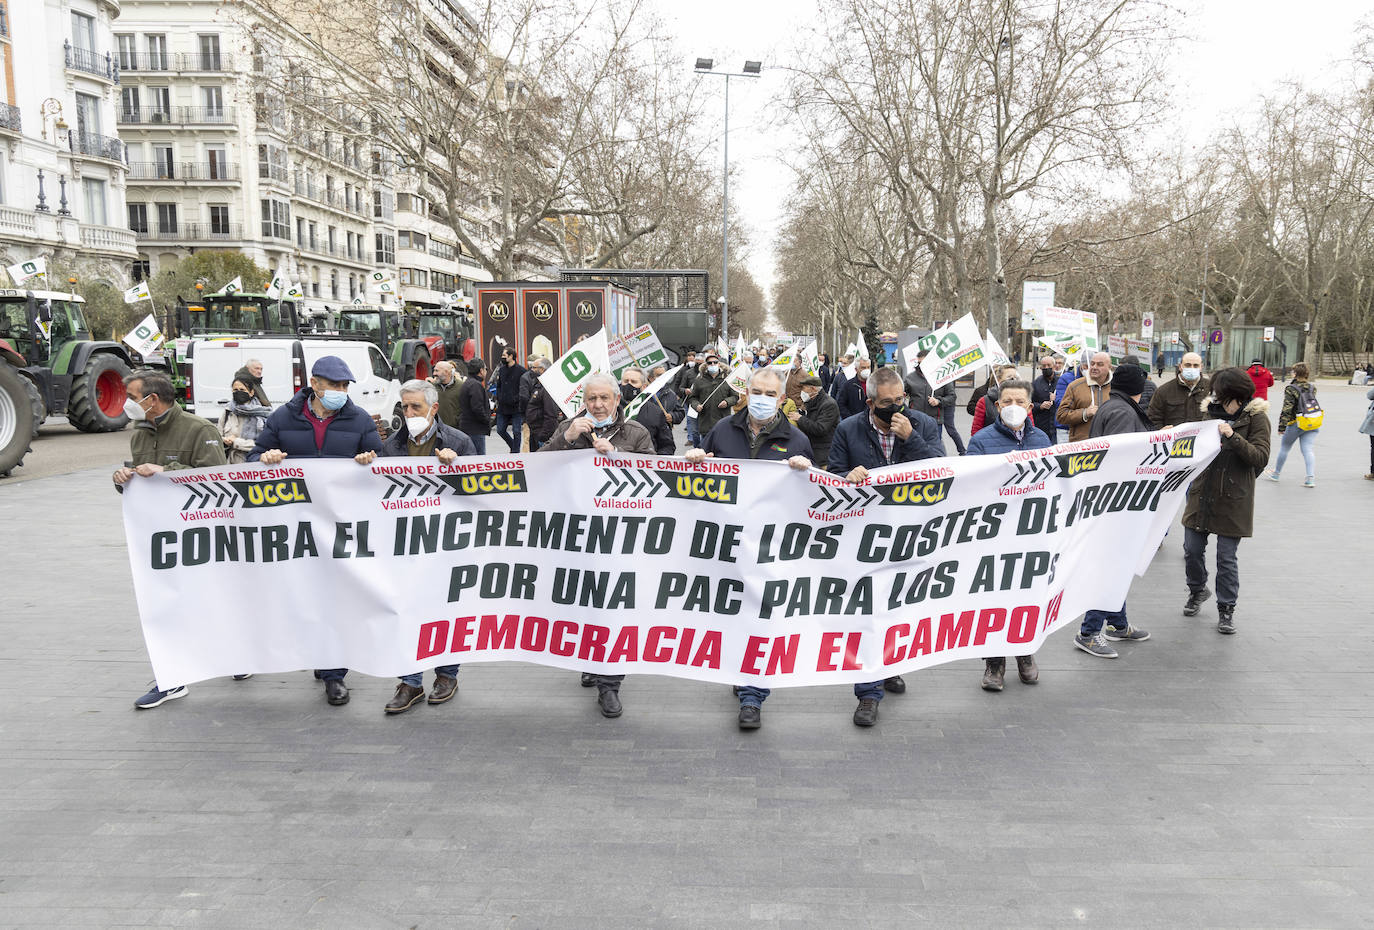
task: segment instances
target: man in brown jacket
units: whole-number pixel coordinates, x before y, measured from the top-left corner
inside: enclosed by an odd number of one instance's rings
[[[1089,438],[1092,420],[1102,403],[1110,397],[1110,382],[1112,373],[1109,354],[1099,351],[1092,356],[1086,374],[1070,384],[1061,402],[1057,416],[1059,422],[1068,426],[1070,442],[1076,442]]]
[[[1191,352],[1183,354],[1178,367],[1176,377],[1160,386],[1149,401],[1148,415],[1155,428],[1162,428],[1200,420],[1205,417],[1202,407],[1211,390],[1209,379],[1202,374],[1202,359],[1198,353]]]

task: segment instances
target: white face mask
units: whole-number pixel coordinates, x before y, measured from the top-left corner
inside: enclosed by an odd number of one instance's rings
[[[814,392],[804,391],[799,393],[804,403],[808,403],[815,398],[816,394]]]
[[[405,422],[410,438],[417,438],[425,433],[430,425],[430,420],[426,417],[406,417]]]
[[[862,369],[857,372],[859,379],[866,380],[869,376],[869,369]]]
[[[130,398],[126,398],[123,406],[123,410],[130,420],[137,421],[144,421],[147,417],[147,412],[141,405],[141,403]]]
[[[1190,368],[1185,368],[1180,371],[1181,376],[1184,380],[1191,381],[1197,381],[1200,376],[1200,369]]]
[[[1015,404],[1009,404],[1008,406],[1001,408],[1000,415],[1003,422],[1010,428],[1014,430],[1020,429],[1027,420],[1028,412],[1025,408]]]

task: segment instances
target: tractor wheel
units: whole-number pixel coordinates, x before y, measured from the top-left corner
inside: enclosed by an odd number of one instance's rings
[[[120,430],[127,424],[128,418],[123,409],[127,394],[123,380],[131,370],[118,356],[107,353],[92,355],[85,370],[73,379],[67,414],[72,425],[85,432],[103,432]]]
[[[21,378],[27,391],[29,403],[31,408],[33,419],[33,437],[37,439],[40,428],[47,416],[47,409],[35,383],[30,378]]]
[[[6,475],[21,463],[28,451],[34,433],[33,420],[30,412],[29,395],[23,383],[28,380],[20,376],[9,364],[0,364],[0,475]]]

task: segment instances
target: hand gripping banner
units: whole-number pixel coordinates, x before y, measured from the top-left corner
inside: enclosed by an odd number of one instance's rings
[[[694,465],[675,457],[583,451],[461,459],[447,466],[434,459],[322,460],[177,471],[131,480],[123,499],[128,548],[144,633],[158,682],[163,688],[231,674],[341,667],[391,677],[445,664],[513,660],[609,674],[646,673],[776,687],[871,681],[958,659],[1033,653],[1048,636],[1089,608],[1118,609],[1179,510],[1188,483],[1218,452],[1217,424],[1208,422],[1033,451],[930,460],[873,470],[861,486],[821,471],[795,472],[782,463],[713,459]]]

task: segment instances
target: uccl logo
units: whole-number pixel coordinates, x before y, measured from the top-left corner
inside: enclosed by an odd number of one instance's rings
[[[1140,466],[1163,466],[1166,461],[1177,459],[1191,459],[1194,455],[1194,445],[1195,437],[1187,436],[1171,441],[1158,441],[1151,444],[1150,450],[1139,463]]]
[[[268,480],[237,482],[230,482],[242,499],[242,506],[249,508],[260,508],[280,506],[297,503],[309,503],[311,499],[306,483],[298,478],[287,480]]]
[[[668,472],[658,472],[659,477],[667,487],[668,496],[674,498],[726,504],[736,504],[738,494],[738,476],[677,474]]]
[[[510,470],[455,476],[440,476],[439,478],[457,494],[468,495],[525,492],[527,488],[523,469]]]
[[[1192,458],[1194,453],[1194,437],[1190,436],[1177,439],[1173,442],[1168,455],[1171,459],[1186,458]]]
[[[1060,475],[1070,478],[1082,473],[1095,471],[1100,467],[1105,459],[1106,450],[1060,455],[1056,457],[1060,464]]]
[[[942,502],[947,498],[954,479],[952,477],[935,480],[888,485],[877,488],[885,503],[901,505],[930,506]]]

